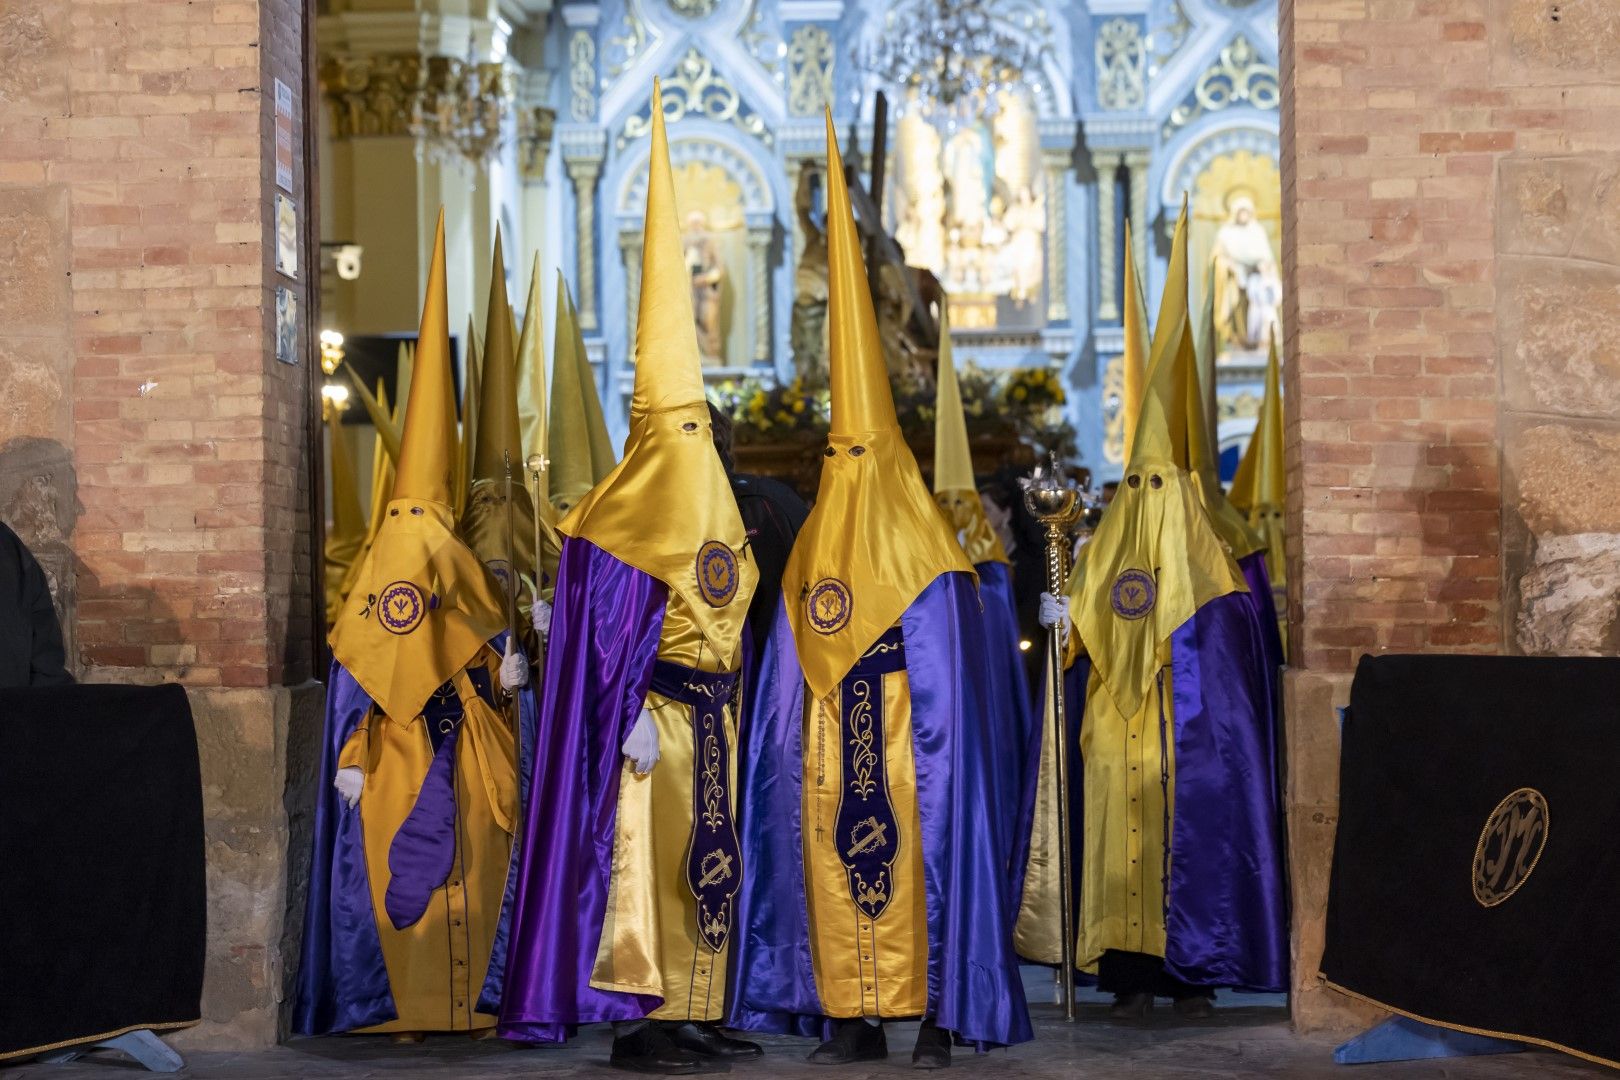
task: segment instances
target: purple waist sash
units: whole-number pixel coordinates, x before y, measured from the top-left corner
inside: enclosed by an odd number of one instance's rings
[[[688,708],[693,730],[693,822],[685,868],[686,882],[697,901],[698,931],[704,943],[716,953],[724,948],[732,929],[735,899],[742,882],[742,856],[734,819],[731,786],[731,750],[724,720],[724,709],[740,687],[737,672],[705,672],[661,659],[655,662],[650,690]]]

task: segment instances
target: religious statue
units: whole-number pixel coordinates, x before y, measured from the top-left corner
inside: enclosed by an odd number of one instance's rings
[[[1045,212],[1042,198],[1028,185],[1019,190],[1012,205],[1006,212],[1005,225],[1010,237],[1008,245],[1008,261],[1011,273],[1010,297],[1021,307],[1039,299],[1044,272],[1044,240]]]
[[[950,191],[950,224],[976,236],[985,217],[990,191],[985,165],[985,141],[978,128],[965,127],[950,138],[945,148],[945,171]]]
[[[726,271],[716,243],[709,229],[708,217],[702,210],[695,210],[687,215],[684,243],[685,258],[691,282],[692,300],[700,349],[705,363],[723,363],[725,354],[724,329],[722,321],[722,294]]]
[[[1221,346],[1248,352],[1259,351],[1264,345],[1270,328],[1276,324],[1281,297],[1281,283],[1268,232],[1256,218],[1254,200],[1246,194],[1237,194],[1230,202],[1228,219],[1216,232],[1213,253],[1216,322]]]
[[[801,171],[795,198],[795,208],[804,245],[795,272],[795,290],[790,329],[790,342],[797,374],[807,386],[824,387],[827,381],[826,354],[826,321],[829,299],[828,247],[825,232],[816,224],[813,214],[813,172],[807,168]]]

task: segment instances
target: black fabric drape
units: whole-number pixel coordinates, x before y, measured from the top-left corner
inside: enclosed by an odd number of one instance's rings
[[[7,526],[0,522],[0,688],[71,684],[74,680],[67,671],[60,627],[43,570],[21,539]]]
[[[1340,816],[1333,866],[1322,971],[1330,983],[1419,1020],[1540,1043],[1611,1063],[1620,1062],[1620,1030],[1613,1022],[1612,995],[1603,992],[1620,969],[1620,940],[1612,931],[1620,880],[1620,805],[1614,775],[1620,747],[1620,660],[1437,656],[1364,658],[1356,674],[1342,741]]]
[[[750,604],[748,622],[753,641],[753,656],[761,656],[780,602],[781,578],[795,539],[809,512],[806,503],[788,486],[771,478],[742,474],[731,474],[731,486],[748,535],[748,549],[759,570],[759,582]]]
[[[198,1022],[206,932],[202,798],[196,737],[185,691],[178,686],[142,687],[93,685],[0,691],[0,966],[0,1060],[84,1042],[138,1027],[175,1028]]]

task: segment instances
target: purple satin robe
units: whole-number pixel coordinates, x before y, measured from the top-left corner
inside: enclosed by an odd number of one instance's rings
[[[533,773],[533,797],[522,827],[523,849],[498,1028],[502,1037],[527,1042],[561,1042],[583,1023],[638,1019],[660,1006],[659,998],[593,989],[589,984],[602,928],[611,873],[623,744],[640,711],[651,683],[667,598],[665,585],[582,539],[566,538],[561,555]]]

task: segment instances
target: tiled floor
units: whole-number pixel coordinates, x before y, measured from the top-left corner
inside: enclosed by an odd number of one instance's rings
[[[1037,1040],[1013,1049],[980,1056],[958,1050],[952,1075],[991,1078],[1031,1077],[1070,1080],[1077,1077],[1191,1080],[1272,1077],[1294,1080],[1364,1080],[1371,1077],[1442,1078],[1590,1077],[1611,1071],[1548,1052],[1446,1061],[1346,1067],[1332,1065],[1330,1040],[1304,1039],[1291,1034],[1284,1011],[1266,999],[1259,1005],[1229,998],[1215,1020],[1195,1025],[1177,1022],[1168,1008],[1158,1009],[1154,1021],[1141,1028],[1115,1026],[1106,1020],[1104,1007],[1094,996],[1083,1006],[1078,1023],[1066,1025],[1053,1005],[1036,1006]],[[301,1080],[305,1078],[463,1080],[516,1077],[566,1078],[628,1075],[606,1067],[609,1037],[604,1029],[592,1029],[564,1049],[517,1049],[498,1042],[444,1036],[415,1047],[396,1047],[378,1036],[303,1040],[273,1050],[253,1053],[194,1053],[182,1075],[205,1080]],[[859,1080],[900,1075],[907,1069],[915,1025],[894,1025],[890,1029],[890,1062],[835,1071],[805,1064],[806,1041],[783,1038],[768,1039],[766,1058],[734,1069],[738,1076]],[[105,1054],[69,1065],[0,1067],[0,1080],[112,1080],[139,1075],[129,1062]]]

